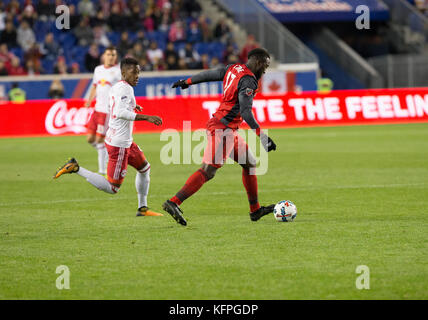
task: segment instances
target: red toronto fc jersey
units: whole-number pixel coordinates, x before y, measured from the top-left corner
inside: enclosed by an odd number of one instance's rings
[[[221,103],[218,109],[213,115],[215,117],[230,128],[235,129],[239,128],[239,127],[242,122],[242,118],[240,114],[238,95],[239,91],[238,85],[241,79],[245,76],[251,76],[258,82],[255,76],[249,68],[244,64],[234,64],[228,68],[223,79],[223,94]],[[246,94],[254,96],[258,88],[253,89],[248,88]]]

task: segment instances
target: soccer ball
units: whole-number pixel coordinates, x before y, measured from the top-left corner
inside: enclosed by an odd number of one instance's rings
[[[282,200],[275,205],[273,213],[275,218],[278,222],[292,222],[296,217],[297,213],[297,209],[293,202],[292,202],[288,200]]]

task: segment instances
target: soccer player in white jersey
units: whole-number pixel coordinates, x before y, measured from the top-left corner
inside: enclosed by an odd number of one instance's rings
[[[116,48],[111,46],[106,49],[103,55],[104,63],[96,67],[94,71],[93,80],[88,99],[85,103],[84,107],[90,107],[93,100],[96,99],[95,110],[90,119],[87,125],[87,129],[88,133],[87,138],[88,143],[98,150],[98,173],[105,175],[106,173],[108,156],[104,141],[105,136],[108,126],[109,116],[109,92],[114,84],[121,80],[121,74],[119,66],[116,62],[117,58]]]
[[[113,86],[110,92],[110,113],[109,128],[106,135],[106,145],[109,157],[107,172],[107,179],[101,175],[90,171],[80,166],[76,160],[72,158],[58,170],[54,176],[55,179],[66,173],[76,173],[81,176],[98,189],[111,194],[117,194],[127,172],[127,165],[129,164],[137,170],[135,184],[138,196],[138,205],[137,216],[161,216],[162,214],[148,210],[147,203],[147,197],[150,181],[150,165],[138,145],[133,142],[132,134],[134,121],[147,121],[158,126],[162,124],[162,119],[157,116],[152,116],[135,113],[135,110],[140,111],[143,109],[136,104],[133,88],[138,82],[140,70],[137,60],[130,58],[126,58],[121,61],[120,66],[123,79]]]

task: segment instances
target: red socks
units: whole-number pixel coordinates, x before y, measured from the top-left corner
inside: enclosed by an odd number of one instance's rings
[[[242,180],[245,188],[247,192],[248,199],[250,206],[250,212],[253,212],[259,209],[260,207],[258,200],[258,191],[257,176],[255,175],[251,175],[249,174],[249,170],[245,169],[243,169],[242,174]]]
[[[203,184],[209,180],[205,170],[199,169],[189,177],[185,184],[178,193],[169,200],[178,205],[198,191],[202,186]],[[258,200],[258,192],[257,175],[249,175],[249,170],[243,168],[242,175],[242,180],[245,188],[247,192],[248,199],[250,206],[250,212],[257,211],[260,207]]]
[[[199,190],[205,182],[209,180],[207,176],[205,171],[201,169],[199,169],[189,177],[185,184],[179,192],[173,197],[169,200],[179,205],[185,200]]]

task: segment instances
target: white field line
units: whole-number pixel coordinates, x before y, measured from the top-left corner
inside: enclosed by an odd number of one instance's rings
[[[342,189],[375,189],[390,188],[411,187],[415,187],[427,185],[427,183],[411,183],[407,184],[397,184],[375,185],[364,185],[320,186],[311,186],[288,188],[265,189],[259,190],[259,193],[268,193],[282,191],[301,191]],[[0,207],[5,207],[25,205],[27,207],[31,205],[51,204],[85,202],[107,201],[120,200],[129,200],[137,197],[121,196],[115,196],[110,198],[98,198],[98,197],[74,199],[66,199],[43,201],[4,203],[0,203]],[[245,192],[243,189],[238,191],[216,192],[212,192],[208,194],[204,194],[204,196],[237,194],[244,194]],[[152,195],[149,194],[149,198],[164,198],[165,200],[176,193],[173,189],[170,194]]]

